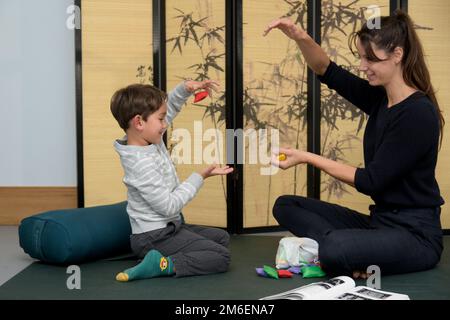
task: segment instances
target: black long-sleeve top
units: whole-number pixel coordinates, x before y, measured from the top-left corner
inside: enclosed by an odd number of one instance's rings
[[[422,207],[435,207],[440,206],[444,203],[435,176],[439,144],[439,119],[435,106],[425,94],[418,91],[399,103],[388,108],[388,101],[385,89],[381,86],[371,86],[368,81],[362,79],[332,62],[331,62],[324,75],[317,78],[354,105],[369,115],[364,135],[364,152],[365,168],[356,168],[354,185],[359,192],[371,196],[377,206],[389,208]]]

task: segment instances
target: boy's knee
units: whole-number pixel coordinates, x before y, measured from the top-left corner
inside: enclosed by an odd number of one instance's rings
[[[231,253],[229,249],[227,247],[224,255],[225,259],[225,261],[228,268],[229,263],[230,265],[231,259]]]
[[[225,247],[228,247],[229,245],[230,240],[230,236],[228,232],[224,230],[220,229],[219,228],[220,232],[219,235],[219,239],[218,243]]]
[[[218,272],[226,272],[228,269],[231,262],[231,254],[229,249],[223,246],[219,249],[219,252],[221,259],[222,260],[220,264],[218,264]]]

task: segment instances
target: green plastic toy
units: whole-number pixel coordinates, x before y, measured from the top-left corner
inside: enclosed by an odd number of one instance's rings
[[[277,279],[279,278],[277,270],[269,266],[265,265],[263,267],[264,271],[269,277]]]
[[[325,277],[326,275],[326,273],[319,267],[321,266],[304,266],[301,270],[303,278],[314,278]]]

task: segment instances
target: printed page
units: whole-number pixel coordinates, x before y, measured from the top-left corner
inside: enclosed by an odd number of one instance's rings
[[[337,296],[333,299],[342,300],[410,300],[408,295],[390,292],[384,291],[379,290],[363,286],[359,286],[346,293]]]
[[[316,300],[331,299],[336,296],[340,294],[350,290],[354,288],[355,282],[350,277],[341,276],[326,281],[314,283],[291,290],[274,295],[263,298],[259,300],[274,300],[278,299],[299,300]]]

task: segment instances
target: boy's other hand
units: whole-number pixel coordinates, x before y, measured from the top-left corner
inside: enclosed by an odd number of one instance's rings
[[[209,96],[211,97],[212,95],[212,90],[213,90],[218,93],[218,89],[220,85],[217,81],[213,80],[196,81],[192,80],[186,80],[185,82],[185,86],[186,90],[192,93],[193,93],[198,90],[203,90],[207,91]]]
[[[199,172],[201,176],[205,179],[212,176],[221,175],[226,175],[232,172],[235,169],[229,166],[219,167],[220,166],[214,164],[206,168]]]

